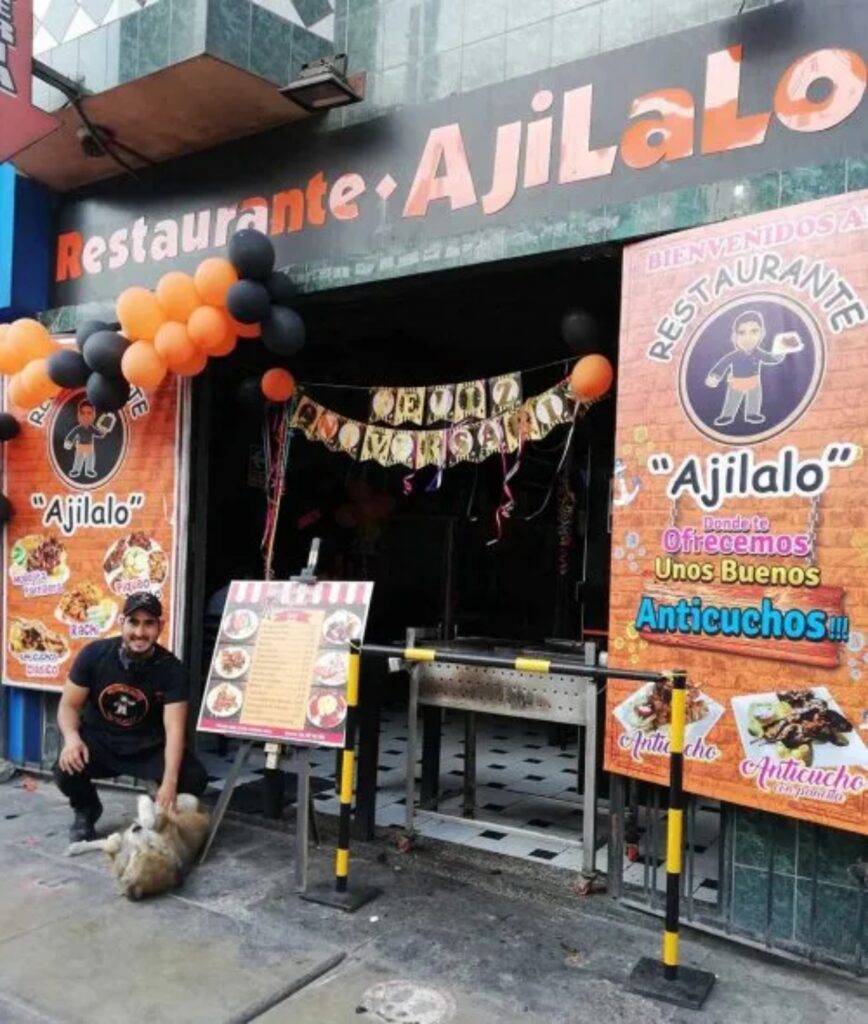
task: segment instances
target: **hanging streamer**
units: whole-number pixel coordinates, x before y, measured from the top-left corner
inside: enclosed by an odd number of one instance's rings
[[[264,580],[270,580],[273,576],[274,547],[276,539],[281,502],[284,495],[292,432],[292,425],[296,411],[296,399],[283,408],[266,414],[263,429],[263,441],[266,469],[266,515],[261,547],[263,558]]]

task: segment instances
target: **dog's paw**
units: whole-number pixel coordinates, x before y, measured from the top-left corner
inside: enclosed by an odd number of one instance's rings
[[[69,857],[78,855],[88,851],[91,845],[86,841],[79,841],[68,844],[65,851],[65,856]]]

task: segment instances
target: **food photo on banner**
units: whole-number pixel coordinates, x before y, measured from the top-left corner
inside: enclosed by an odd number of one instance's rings
[[[868,467],[863,395],[868,381],[868,285],[864,256],[867,192],[829,199],[630,246],[625,250],[613,513],[609,664],[623,668],[686,669],[688,677],[685,786],[694,793],[868,834]],[[608,686],[606,765],[609,770],[661,784],[668,778],[671,687],[665,682],[641,686],[611,679]]]

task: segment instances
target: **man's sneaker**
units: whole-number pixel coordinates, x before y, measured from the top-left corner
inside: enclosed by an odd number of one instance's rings
[[[71,842],[89,841],[94,839],[96,835],[94,826],[102,814],[103,810],[102,804],[98,801],[92,808],[75,810],[74,820],[69,833]]]

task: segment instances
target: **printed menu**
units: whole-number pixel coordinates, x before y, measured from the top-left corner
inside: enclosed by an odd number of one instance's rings
[[[182,483],[180,472],[180,393],[177,378],[171,377],[152,396],[135,389],[122,411],[98,414],[82,390],[68,391],[28,413],[19,436],[4,446],[5,490],[15,511],[4,532],[3,684],[52,690],[62,688],[72,661],[84,643],[119,632],[119,612],[128,594],[145,589],[161,597],[167,621],[160,642],[172,647],[175,549],[178,541],[176,512]]]
[[[236,581],[230,587],[199,716],[198,730],[249,738],[333,747],[343,747],[347,714],[347,686],[350,640],[363,639],[374,583],[325,581],[319,583]]]
[[[642,242],[625,250],[613,508],[609,657],[612,667],[649,670],[684,668],[688,674],[685,787],[693,793],[868,834],[868,420],[864,398],[868,377],[868,190]],[[606,768],[659,784],[668,780],[671,688],[666,682],[644,685],[612,679],[607,686]]]

